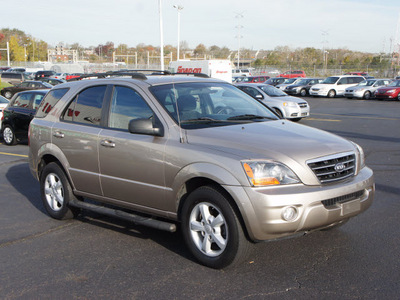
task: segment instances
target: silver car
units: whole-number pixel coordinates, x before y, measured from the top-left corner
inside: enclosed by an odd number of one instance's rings
[[[287,95],[287,94],[280,90],[275,87],[265,84],[256,84],[237,84],[236,86],[254,98],[262,102],[272,108],[281,118],[285,118],[294,121],[298,121],[310,115],[310,108],[307,102],[303,99]]]
[[[296,84],[300,82],[303,78],[299,77],[300,78],[293,78],[287,79],[282,83],[275,86],[277,88],[283,91],[285,91],[288,86]]]
[[[380,87],[388,85],[391,81],[388,79],[369,79],[361,82],[357,85],[352,87],[346,88],[344,95],[346,97],[349,99],[355,98],[364,99],[368,100],[369,99],[374,96],[375,91]]]
[[[250,241],[272,240],[315,230],[337,227],[367,209],[372,203],[375,189],[372,170],[366,166],[362,148],[354,143],[333,134],[280,119],[267,107],[232,85],[219,80],[158,72],[154,75],[118,72],[97,75],[105,78],[70,82],[55,86],[43,100],[30,126],[29,163],[32,174],[39,181],[43,205],[50,216],[57,219],[71,218],[84,209],[122,218],[138,224],[175,232],[178,222],[185,242],[192,255],[201,263],[212,268],[222,268],[237,264],[248,257]]]

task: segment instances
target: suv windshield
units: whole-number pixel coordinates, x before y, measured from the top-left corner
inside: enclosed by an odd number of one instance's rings
[[[155,86],[149,88],[158,101],[178,124],[180,123],[182,128],[188,129],[230,125],[239,123],[265,121],[266,120],[278,120],[275,114],[262,104],[238,89],[228,84],[218,83],[180,83]]]
[[[339,79],[339,77],[330,77],[326,78],[323,82],[320,83],[323,84],[335,84]]]

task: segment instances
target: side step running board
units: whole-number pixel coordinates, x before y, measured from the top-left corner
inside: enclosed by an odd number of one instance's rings
[[[141,225],[161,230],[172,232],[176,232],[176,226],[175,224],[162,221],[155,219],[149,217],[149,218],[115,209],[105,207],[77,200],[72,200],[68,203],[71,206],[95,212],[108,216],[115,217],[131,222],[137,225]]]

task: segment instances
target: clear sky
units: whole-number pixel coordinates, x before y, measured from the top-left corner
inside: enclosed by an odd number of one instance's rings
[[[343,48],[368,52],[389,52],[395,40],[400,41],[400,29],[397,30],[400,17],[400,0],[222,0],[162,0],[162,10],[164,34],[164,44],[177,45],[177,10],[172,6],[177,3],[185,8],[181,11],[181,39],[187,42],[191,49],[202,43],[208,47],[214,45],[221,47],[225,46],[233,50],[238,48],[239,43],[237,26],[240,26],[240,47],[258,50],[271,50],[278,46],[326,48]],[[1,11],[0,28],[17,28],[34,37],[43,40],[53,46],[61,42],[68,44],[78,43],[85,47],[94,46],[111,41],[116,45],[123,43],[133,47],[140,43],[160,46],[159,13],[159,0],[70,0],[60,1],[38,0],[0,0]]]

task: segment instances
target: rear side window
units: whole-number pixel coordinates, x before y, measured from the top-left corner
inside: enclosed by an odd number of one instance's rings
[[[65,95],[68,90],[68,88],[62,88],[64,89],[59,89],[51,90],[45,97],[41,103],[36,113],[36,117],[39,118],[44,118],[52,109],[61,98]]]
[[[97,86],[89,88],[79,93],[69,105],[66,110],[63,117],[64,121],[69,121],[91,125],[95,125],[99,126],[101,119],[101,110],[107,86]]]
[[[29,93],[21,93],[23,94],[18,94],[16,98],[15,98],[11,104],[11,107],[26,108],[28,108],[30,103],[30,100],[32,95]]]

